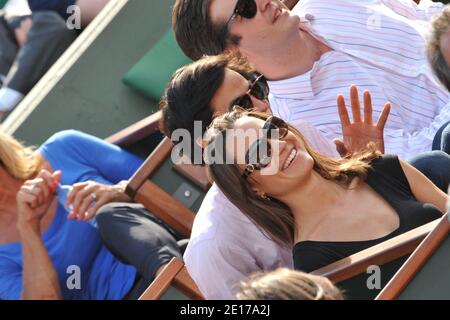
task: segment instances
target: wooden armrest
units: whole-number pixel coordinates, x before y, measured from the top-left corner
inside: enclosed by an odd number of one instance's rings
[[[436,226],[440,220],[436,220],[400,235],[391,239],[338,261],[313,272],[313,274],[324,276],[328,278],[334,283],[338,283],[363,273],[366,272],[368,267],[372,265],[376,265],[380,266],[393,261],[414,251],[420,243]]]
[[[437,249],[444,239],[449,235],[450,229],[449,215],[447,213],[440,221],[438,225],[434,228],[417,248],[380,293],[376,299],[379,300],[389,300],[396,299],[410,281]]]
[[[198,187],[204,191],[208,191],[211,186],[211,183],[207,175],[206,167],[198,165],[186,164],[174,164],[173,167],[174,170],[187,179],[192,182]]]
[[[195,217],[195,213],[149,180],[146,180],[136,194],[135,201],[142,204],[151,212],[170,226],[184,237],[189,238],[191,233]]]
[[[155,300],[160,299],[169,288],[172,285],[178,289],[191,299],[198,300],[204,300],[203,296],[195,283],[189,275],[185,267],[183,262],[175,258],[173,258],[164,268],[138,300]]]
[[[163,164],[166,158],[170,155],[173,148],[173,144],[169,138],[164,138],[162,142],[158,146],[150,155],[142,165],[131,178],[129,184],[127,185],[126,192],[132,199],[134,199],[137,191],[152,174]]]
[[[143,139],[147,137],[156,132],[159,128],[159,122],[161,118],[161,110],[135,123],[113,135],[105,139],[107,142],[118,145],[122,147],[130,145]]]

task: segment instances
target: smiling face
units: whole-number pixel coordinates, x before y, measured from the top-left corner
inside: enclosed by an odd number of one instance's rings
[[[291,13],[289,9],[279,0],[255,0],[256,6],[256,15],[252,18],[244,18],[238,15],[228,23],[228,33],[240,38],[239,46],[239,50],[245,54],[251,55],[260,54],[266,50],[271,50],[271,48],[282,46],[288,41],[292,34],[298,33],[299,25],[299,18]],[[209,10],[209,14],[212,22],[216,24],[225,23],[232,17],[234,8],[239,0],[212,0]]]
[[[311,175],[314,164],[314,160],[306,150],[305,145],[302,139],[289,130],[286,136],[280,139],[274,137],[268,140],[270,144],[270,159],[265,167],[260,170],[256,170],[248,176],[248,180],[255,192],[259,194],[265,194],[278,199],[289,193],[307,180]],[[242,173],[244,172],[247,166],[242,159],[242,154],[251,151],[258,142],[263,141],[264,132],[261,130],[266,122],[261,119],[249,116],[245,116],[238,119],[235,124],[231,134],[227,133],[227,153],[233,152],[232,154],[236,155],[235,159]],[[243,139],[241,132],[250,133]]]
[[[214,95],[210,104],[214,111],[215,116],[221,115],[231,110],[236,100],[246,94],[249,89],[249,81],[236,71],[226,68],[225,73],[224,80]],[[269,104],[267,100],[260,100],[251,95],[249,95],[255,110],[261,112],[270,112]]]

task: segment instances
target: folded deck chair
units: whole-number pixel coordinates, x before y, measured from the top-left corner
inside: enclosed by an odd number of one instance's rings
[[[386,285],[420,243],[436,226],[439,222],[439,219],[412,230],[336,262],[313,272],[315,274],[327,277],[343,291],[346,299],[365,300],[370,300],[375,299],[380,292]]]
[[[55,132],[66,129],[77,129],[104,138],[150,115],[158,110],[158,101],[152,101],[124,84],[122,78],[161,38],[170,27],[172,1],[148,0],[112,0],[108,4],[17,107],[3,124],[3,130],[30,144],[39,145]]]
[[[439,223],[421,243],[395,275],[384,288],[377,298],[379,300],[390,300],[394,299],[409,300],[437,300],[450,300],[450,225],[449,216],[447,213]]]
[[[139,299],[140,300],[205,300],[195,283],[189,275],[182,261],[175,258],[173,258],[164,268]]]
[[[171,156],[173,145],[169,138],[164,138],[157,148],[154,150],[134,176],[131,178],[126,190],[127,194],[135,201],[142,204],[150,211],[185,237],[189,238],[195,216],[195,212],[197,212],[210,185],[204,168],[198,166],[173,164]]]

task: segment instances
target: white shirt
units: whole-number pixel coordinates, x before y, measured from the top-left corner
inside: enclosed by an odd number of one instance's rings
[[[391,102],[391,113],[385,128],[385,149],[387,153],[398,154],[401,158],[408,159],[423,151],[430,151],[435,132],[444,124],[450,120],[449,94],[433,75],[424,52],[425,36],[429,30],[428,19],[442,8],[442,4],[422,0],[419,6],[410,0],[361,0],[357,1],[345,0],[301,0],[293,10],[301,19],[302,28],[307,30],[334,50],[324,54],[309,72],[286,80],[268,82],[272,95],[270,99],[272,110],[294,125],[299,121],[307,121],[318,129],[330,140],[342,136],[340,123],[336,105],[336,98],[339,93],[345,94],[349,106],[349,85],[354,84],[359,85],[360,95],[365,88],[371,91],[373,100],[374,118],[377,119],[387,101]]]

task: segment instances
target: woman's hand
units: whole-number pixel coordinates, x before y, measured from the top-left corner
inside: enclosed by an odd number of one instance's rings
[[[16,198],[18,209],[18,225],[31,224],[37,228],[40,224],[41,220],[46,213],[54,197],[54,192],[61,177],[61,171],[57,171],[52,174],[46,170],[42,170],[35,179],[26,181],[22,186],[17,194]]]
[[[130,202],[131,200],[125,193],[125,188],[128,181],[124,181],[116,185],[106,185],[92,181],[86,181],[88,182],[77,183],[73,185],[73,188],[68,197],[67,204],[72,206],[73,210],[69,215],[69,219],[78,219],[78,221],[87,221],[94,218],[99,208],[108,203],[115,202]]]
[[[380,116],[377,123],[373,125],[372,114],[373,113],[371,95],[369,91],[364,91],[364,119],[361,118],[361,110],[357,86],[353,85],[350,89],[351,106],[353,115],[353,123],[350,121],[343,95],[339,95],[337,99],[338,110],[342,127],[343,139],[343,143],[340,139],[335,139],[336,148],[340,155],[344,156],[350,153],[357,152],[365,148],[369,142],[374,142],[382,153],[384,153],[384,140],[383,135],[386,122],[390,112],[390,102],[386,103]]]

